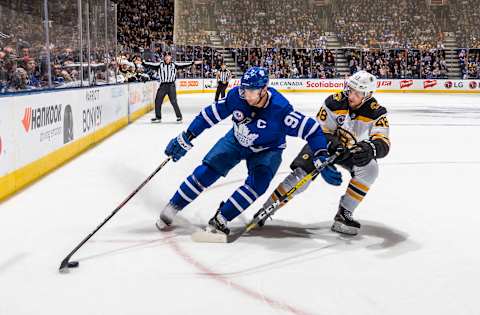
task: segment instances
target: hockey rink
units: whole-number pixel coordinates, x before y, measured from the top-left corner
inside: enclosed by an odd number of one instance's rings
[[[161,233],[153,225],[160,211],[186,176],[190,174],[210,148],[232,126],[229,119],[194,139],[194,148],[178,163],[171,162],[88,243],[72,258],[80,262],[80,267],[61,275],[57,270],[63,257],[98,224],[165,159],[163,152],[168,141],[186,128],[196,113],[213,99],[213,94],[179,95],[179,102],[184,114],[184,124],[176,124],[171,106],[164,104],[164,124],[150,124],[152,114],[148,114],[0,205],[0,315],[61,314],[76,315],[185,314],[377,314],[388,315],[423,314],[479,314],[478,303],[480,276],[478,177],[480,173],[480,96],[455,94],[376,94],[377,100],[389,110],[391,147],[390,155],[380,161],[380,176],[354,215],[362,224],[361,233],[355,237],[343,237],[329,230],[341,196],[350,178],[345,171],[342,188],[330,186],[320,179],[276,213],[263,229],[257,229],[232,244],[208,244],[191,242],[190,234],[205,224],[217,208],[246,178],[246,165],[241,164],[204,193],[178,217],[172,231]],[[288,138],[288,146],[283,155],[283,163],[268,192],[231,225],[234,231],[249,220],[289,170],[288,166],[304,143],[300,138]],[[314,116],[327,93],[287,93],[287,97],[298,111]]]

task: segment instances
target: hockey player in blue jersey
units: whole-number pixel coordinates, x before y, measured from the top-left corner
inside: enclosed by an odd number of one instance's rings
[[[228,172],[242,160],[247,160],[248,176],[242,186],[238,187],[226,201],[221,203],[215,215],[208,221],[207,232],[229,235],[227,224],[250,206],[254,201],[266,191],[281,163],[283,150],[286,146],[286,135],[300,137],[308,142],[314,153],[315,166],[318,166],[328,158],[327,141],[319,125],[315,120],[295,111],[287,99],[275,89],[268,86],[268,70],[260,67],[252,67],[245,72],[241,79],[240,86],[230,90],[226,97],[202,109],[201,113],[193,120],[188,129],[170,141],[164,152],[176,162],[192,148],[191,140],[197,137],[206,129],[211,127],[232,115],[233,127],[227,134],[216,143],[204,158],[202,162],[182,184],[161,212],[160,217],[156,223],[157,228],[161,230],[172,224],[174,216],[194,200],[203,191],[210,186],[222,176],[226,176]],[[333,185],[341,185],[341,175],[334,166],[328,166],[321,171],[321,175],[326,182]]]

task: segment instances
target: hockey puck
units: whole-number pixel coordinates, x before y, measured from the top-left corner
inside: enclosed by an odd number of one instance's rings
[[[79,266],[79,262],[77,261],[72,261],[68,263],[68,267],[71,268],[77,268]]]

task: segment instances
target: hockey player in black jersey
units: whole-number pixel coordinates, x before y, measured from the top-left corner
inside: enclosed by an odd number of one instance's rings
[[[328,96],[317,115],[317,119],[320,124],[325,135],[329,141],[328,146],[329,153],[343,152],[336,160],[335,164],[347,169],[351,173],[351,178],[345,193],[340,200],[338,209],[332,227],[332,231],[350,235],[356,235],[361,227],[360,223],[353,218],[353,212],[366,196],[378,175],[378,167],[377,160],[386,156],[390,150],[389,126],[386,109],[378,104],[373,95],[376,88],[376,77],[364,71],[360,71],[348,78],[344,91]],[[290,165],[292,171],[275,190],[264,205],[264,209],[271,204],[297,184],[305,175],[313,171],[315,167],[312,161],[312,152],[307,144]],[[308,187],[307,183],[295,193],[303,192]],[[258,225],[264,225],[264,220]]]

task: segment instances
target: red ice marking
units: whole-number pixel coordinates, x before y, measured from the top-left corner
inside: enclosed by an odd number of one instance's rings
[[[182,258],[188,263],[209,277],[223,284],[236,290],[241,293],[261,302],[265,302],[269,305],[274,308],[283,310],[296,315],[306,315],[311,314],[285,303],[283,303],[246,287],[236,283],[229,279],[213,271],[194,258],[183,249],[175,239],[170,239],[166,241],[176,254],[177,254]]]

